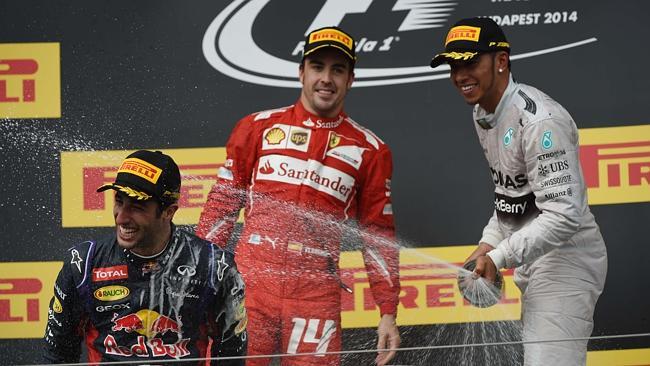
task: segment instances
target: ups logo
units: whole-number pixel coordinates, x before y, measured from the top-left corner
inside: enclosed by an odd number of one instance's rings
[[[308,140],[308,133],[304,132],[293,132],[290,138],[291,142],[297,145],[304,145]]]

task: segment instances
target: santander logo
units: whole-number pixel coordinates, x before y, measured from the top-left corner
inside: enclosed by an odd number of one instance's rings
[[[275,171],[272,166],[271,167],[270,161],[266,161],[266,162],[259,170],[260,173],[263,174],[271,174],[275,172]]]
[[[459,2],[443,0],[393,0],[392,5],[379,0],[327,0],[323,2],[311,2],[297,6],[292,2],[281,2],[277,0],[234,0],[220,12],[208,27],[202,41],[203,53],[208,63],[218,71],[233,78],[255,84],[278,87],[299,88],[298,69],[304,36],[312,30],[325,26],[340,25],[347,16],[364,23],[367,35],[352,32],[357,39],[356,53],[365,60],[362,65],[379,63],[380,67],[355,67],[355,87],[364,87],[412,83],[449,78],[449,69],[446,64],[432,70],[427,62],[434,53],[442,48],[444,33],[459,16],[455,14],[456,7],[462,5],[479,6],[474,2]],[[253,25],[267,17],[277,17],[279,13],[299,24],[301,19],[308,19],[305,23],[304,34],[297,34],[297,38],[291,39],[281,36],[256,39],[253,33]],[[512,60],[527,58],[580,46],[597,41],[593,36],[581,39],[558,40],[552,47],[535,49],[522,53],[510,55]],[[288,43],[290,52],[273,50],[269,40],[284,46]],[[411,65],[397,65],[395,59],[404,55],[413,55],[400,62],[411,62]],[[375,19],[379,9],[386,18]],[[396,26],[392,26],[392,19],[400,19]],[[277,13],[269,14],[268,8],[273,8]],[[568,33],[563,33],[557,37],[570,37]],[[305,8],[315,8],[307,14]],[[424,50],[429,56],[420,56]],[[543,24],[546,28],[554,26]]]

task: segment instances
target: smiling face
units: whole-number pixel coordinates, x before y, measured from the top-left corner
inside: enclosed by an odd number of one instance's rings
[[[309,55],[304,61],[299,70],[299,77],[303,86],[301,94],[301,101],[304,107],[311,113],[324,118],[333,118],[337,116],[343,108],[344,99],[354,79],[354,74],[352,70],[350,61],[338,50],[328,47]]]
[[[139,255],[148,256],[156,254],[163,250],[169,238],[171,231],[171,220],[178,207],[175,203],[166,207],[161,211],[159,210],[160,204],[154,200],[139,201],[129,197],[125,194],[121,192],[116,192],[113,211],[116,227],[116,231],[117,241],[120,247],[130,250]]]
[[[449,63],[451,70],[450,77],[453,84],[458,90],[468,104],[473,105],[478,104],[488,112],[493,113],[497,106],[507,86],[509,78],[508,63],[508,54],[505,52],[498,52],[494,53],[485,53],[466,61],[450,61]]]

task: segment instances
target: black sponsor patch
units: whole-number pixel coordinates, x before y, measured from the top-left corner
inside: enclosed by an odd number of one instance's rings
[[[532,193],[519,197],[511,197],[497,193],[495,193],[495,199],[494,204],[499,220],[511,225],[520,225],[537,216],[540,212],[535,203],[535,195]]]

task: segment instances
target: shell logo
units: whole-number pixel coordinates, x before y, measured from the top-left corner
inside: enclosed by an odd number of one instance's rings
[[[266,140],[268,144],[276,145],[278,144],[286,138],[286,135],[284,131],[280,128],[276,127],[269,130],[265,137],[265,141]]]

